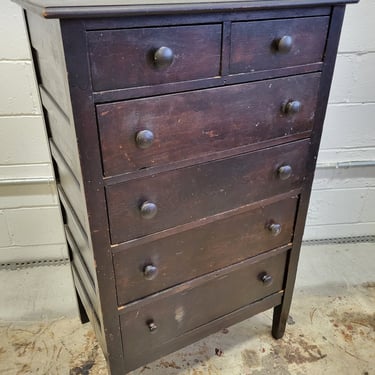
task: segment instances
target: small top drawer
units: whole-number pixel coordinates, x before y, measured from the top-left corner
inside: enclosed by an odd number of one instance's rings
[[[283,68],[290,66],[302,65],[311,63],[322,62],[329,23],[329,16],[318,17],[244,22],[236,22],[232,23],[231,42],[230,69],[231,74]]]
[[[142,86],[197,79],[219,75],[220,71],[221,49],[221,26],[217,24],[205,25],[125,29],[118,30],[94,31],[88,33],[88,46],[90,59],[92,82],[94,91],[100,91],[118,89],[129,87]]]

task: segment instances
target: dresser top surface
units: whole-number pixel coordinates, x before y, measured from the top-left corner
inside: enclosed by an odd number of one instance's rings
[[[246,1],[230,0],[12,0],[24,8],[37,13],[46,18],[74,18],[93,17],[118,16],[142,14],[179,13],[183,13],[203,11],[208,12],[277,8],[304,6],[320,6],[338,4],[355,3],[360,0],[244,0]]]

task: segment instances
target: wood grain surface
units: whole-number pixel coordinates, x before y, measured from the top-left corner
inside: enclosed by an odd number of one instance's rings
[[[320,80],[320,73],[309,74],[230,86],[114,103],[98,105],[97,110],[104,170],[105,176],[110,176],[165,164],[212,154],[221,151],[274,139],[279,139],[280,144],[286,137],[296,134],[311,131],[316,109],[317,96]],[[143,130],[148,130],[154,133],[154,141],[148,149],[140,149],[136,143],[136,133]],[[282,112],[282,105],[291,100],[298,100],[303,104],[300,113],[288,115]]]
[[[146,244],[128,249],[114,255],[114,265],[119,306],[180,283],[244,260],[263,252],[289,243],[292,239],[295,215],[297,207],[298,197],[291,197],[278,202],[225,219],[201,226],[196,229],[186,231]],[[152,265],[158,268],[158,273],[155,279],[146,281],[143,272],[146,265]],[[268,227],[272,223],[281,224],[281,234],[273,236]]]
[[[304,179],[309,141],[304,140],[296,142],[225,159],[197,165],[126,182],[107,187],[108,208],[112,243],[118,243],[159,231],[181,224],[203,218],[253,202],[300,187]],[[156,203],[158,211],[155,217],[151,219],[144,219],[140,213],[140,207],[144,201],[150,201]],[[281,180],[278,175],[278,168],[284,164],[292,165],[293,173],[289,179]]]
[[[221,24],[205,25],[150,28],[140,28],[120,30],[113,30],[93,31],[88,33],[88,48],[91,65],[92,82],[94,91],[117,89],[127,87],[150,85],[216,76],[220,74],[221,48]],[[174,55],[174,60],[170,66],[160,68],[155,65],[154,54],[158,48],[163,46],[171,49]]]
[[[233,312],[257,300],[276,293],[282,289],[287,252],[283,252],[256,263],[254,259],[237,265],[235,269],[229,268],[224,270],[217,275],[199,283],[199,288],[192,283],[187,283],[174,288],[174,293],[164,297],[160,296],[156,302],[138,303],[131,309],[121,315],[121,323],[124,347],[126,351],[127,364],[131,369],[132,363],[138,362],[140,358],[146,358],[153,357],[153,353],[168,345],[169,341],[200,326]],[[264,271],[273,277],[273,283],[267,286],[263,284],[259,277]],[[157,329],[151,333],[148,326],[150,322],[156,323]]]
[[[300,65],[322,61],[326,42],[326,37],[330,18],[328,17],[317,17],[247,22],[235,22],[232,26],[231,56],[230,63],[230,72],[235,73],[264,70]],[[277,50],[277,41],[284,36],[290,36],[292,39],[292,46],[290,51],[284,53]]]

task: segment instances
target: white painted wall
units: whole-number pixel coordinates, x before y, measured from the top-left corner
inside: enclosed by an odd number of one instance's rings
[[[352,161],[375,161],[375,1],[371,0],[360,0],[359,4],[347,6],[331,92],[318,161],[318,165],[323,166],[327,164]],[[318,168],[315,177],[304,239],[343,237],[366,235],[375,235],[375,168],[370,166],[365,168],[335,169],[326,169]]]
[[[42,116],[41,109],[23,16],[20,7],[8,0],[0,2],[0,138],[1,142],[0,153],[0,263],[31,261],[43,259],[58,259],[67,257],[61,217],[57,197],[47,139]],[[34,178],[41,182],[31,183]],[[19,184],[10,183],[13,181]]]
[[[0,3],[0,137],[1,141],[0,154],[0,263],[46,259],[66,258],[66,250],[56,192],[47,141],[43,123],[32,63],[21,8],[7,0]],[[319,159],[319,164],[343,161],[375,160],[375,133],[373,122],[375,115],[375,40],[374,36],[375,2],[371,0],[361,0],[360,4],[348,6],[343,31]],[[365,234],[374,234],[375,210],[371,210],[375,203],[375,168],[355,169],[319,169],[316,174],[305,238],[318,238]],[[34,184],[29,183],[4,185],[4,180],[36,179],[51,181]]]

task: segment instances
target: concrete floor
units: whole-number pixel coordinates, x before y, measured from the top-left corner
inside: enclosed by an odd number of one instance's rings
[[[375,375],[375,244],[308,246],[303,248],[292,307],[286,333],[283,339],[276,341],[270,335],[272,311],[268,311],[222,331],[135,371],[131,375],[263,375],[268,374],[285,375],[289,374],[308,375],[334,374],[363,375]],[[89,324],[82,326],[76,317],[30,322],[3,321],[0,325],[0,375],[40,374],[57,375],[107,375],[104,358]],[[48,306],[44,311],[52,311],[54,306]],[[5,308],[7,313],[11,308]]]

